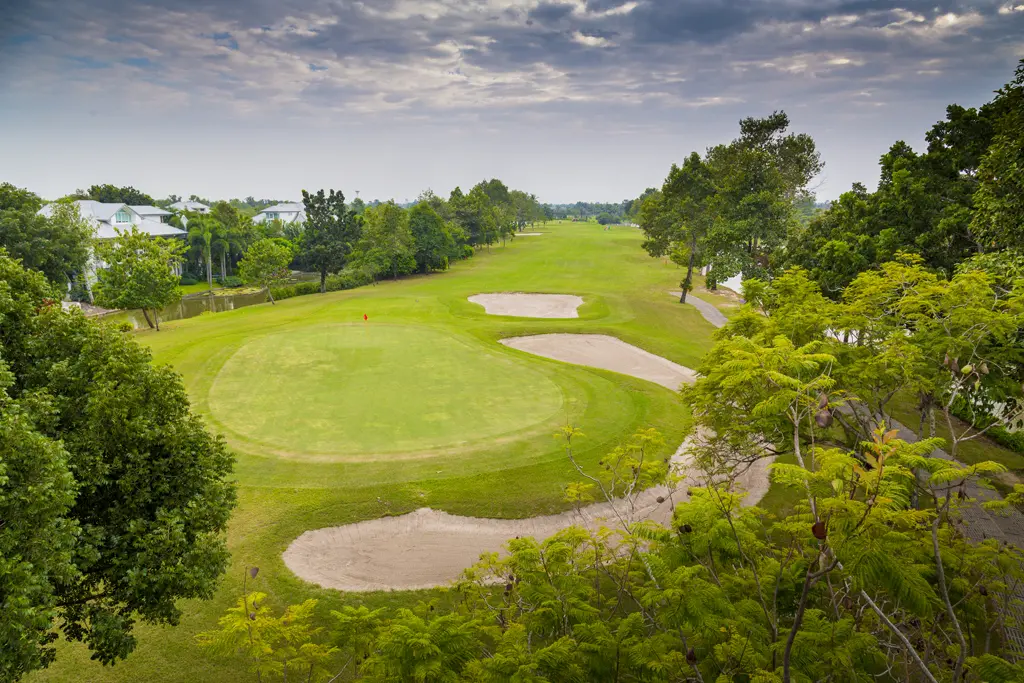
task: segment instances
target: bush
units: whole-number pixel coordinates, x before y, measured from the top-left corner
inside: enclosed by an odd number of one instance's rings
[[[191,275],[183,274],[179,281],[179,285],[184,286],[195,285],[200,281]]]
[[[373,279],[368,271],[361,269],[346,269],[338,273],[328,277],[325,284],[328,291],[339,291],[352,289],[372,283]]]
[[[299,283],[293,286],[298,296],[318,293],[320,290],[319,282],[315,281],[308,281]]]
[[[243,282],[240,277],[234,276],[227,276],[222,278],[220,277],[217,278],[217,282],[223,286],[230,288],[235,287],[239,287],[243,286]]]
[[[474,254],[474,250],[471,245],[465,244],[467,245],[463,245],[461,258],[466,259],[471,258]]]
[[[271,288],[271,292],[275,300],[281,300],[294,297],[298,295],[298,293],[295,286],[283,286],[279,287],[275,287]]]

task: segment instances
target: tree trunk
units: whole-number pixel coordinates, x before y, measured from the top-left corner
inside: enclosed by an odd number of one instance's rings
[[[153,318],[155,326],[156,331],[160,331],[159,322],[159,317],[158,310],[154,308],[153,313]]]
[[[212,293],[212,253],[208,250],[206,254],[206,267],[208,283],[208,290]]]
[[[271,287],[269,286],[268,285],[267,290],[268,297],[272,305],[276,305],[276,303],[272,294]]]
[[[149,327],[152,329],[154,326],[148,314],[147,310],[144,307],[141,309],[144,317]]]
[[[681,292],[680,303],[685,304],[688,291],[692,288],[692,274],[694,267],[695,258],[696,240],[695,236],[691,236],[690,252],[688,262],[688,267],[686,277],[681,287]]]
[[[226,251],[222,251],[221,258],[221,270],[222,286],[226,277]]]
[[[321,268],[320,273],[320,293],[326,293],[326,276],[327,272],[326,268]]]

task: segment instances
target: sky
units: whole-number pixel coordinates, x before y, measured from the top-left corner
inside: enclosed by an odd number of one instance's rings
[[[899,138],[923,150],[925,133],[951,103],[978,107],[1009,79],[1024,53],[1024,0],[966,2],[929,0],[289,0],[0,0],[0,178],[52,199],[96,183],[131,185],[152,195],[296,199],[302,189],[337,188],[351,198],[411,200],[428,187],[441,195],[494,176],[547,202],[619,201],[661,184],[672,163],[736,136],[740,119],[785,109],[795,130],[814,136],[826,166],[813,185],[820,199],[832,199],[858,181],[874,188],[879,157]]]

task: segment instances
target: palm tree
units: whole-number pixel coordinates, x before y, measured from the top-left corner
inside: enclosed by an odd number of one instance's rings
[[[202,255],[206,265],[206,272],[208,283],[208,289],[212,294],[212,247],[215,235],[214,221],[204,216],[198,215],[188,221],[188,235],[190,243],[200,246]]]

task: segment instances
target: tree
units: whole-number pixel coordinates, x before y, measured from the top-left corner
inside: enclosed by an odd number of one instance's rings
[[[204,265],[209,291],[213,291],[212,257],[214,245],[220,241],[223,230],[219,222],[210,215],[188,212],[188,236],[189,242],[198,248]]]
[[[984,242],[985,249],[1018,248],[1024,246],[1024,164],[1024,58],[1017,66],[1015,78],[1000,90],[992,104],[997,113],[994,122],[995,136],[978,168],[979,184],[975,201],[977,209],[971,225]]]
[[[715,281],[721,281],[741,271],[750,276],[771,273],[778,267],[779,254],[791,225],[795,222],[795,204],[804,197],[808,183],[824,167],[812,138],[805,134],[787,133],[789,118],[784,112],[778,111],[763,119],[747,118],[740,122],[740,136],[728,145],[720,145],[709,150],[706,162],[714,179],[715,191],[714,213],[716,218],[708,234],[707,256]]]
[[[180,600],[211,597],[229,558],[223,537],[234,500],[231,453],[189,411],[189,399],[179,376],[168,367],[152,365],[150,352],[117,328],[62,311],[44,278],[0,253],[0,521],[0,591],[5,607],[0,612],[0,680],[12,681],[53,661],[58,630],[70,641],[84,642],[96,659],[109,665],[129,655],[135,646],[134,623],[177,624]]]
[[[299,255],[305,264],[320,273],[321,294],[326,292],[326,278],[328,274],[340,271],[346,264],[362,233],[362,220],[356,213],[346,206],[343,193],[331,189],[328,195],[321,189],[315,195],[302,190],[303,202],[306,215],[306,223],[299,239]]]
[[[87,191],[78,190],[77,194],[87,199],[105,203],[119,203],[131,205],[152,205],[156,202],[152,197],[132,187],[119,187],[109,184],[93,185]]]
[[[75,275],[84,273],[89,257],[89,249],[94,230],[91,225],[80,216],[76,205],[72,202],[57,202],[51,205],[51,213],[47,217],[38,213],[43,204],[35,194],[4,182],[0,186],[0,244],[12,257],[20,259],[25,267],[40,271],[53,283],[63,286],[71,282]]]
[[[272,292],[272,287],[279,282],[287,278],[289,274],[289,265],[293,257],[292,249],[286,241],[279,239],[261,239],[251,245],[239,263],[239,274],[243,281],[250,284],[256,284],[266,289],[271,303],[275,304]]]
[[[414,258],[419,272],[425,273],[435,270],[444,270],[448,268],[449,256],[452,252],[454,244],[450,233],[446,231],[444,221],[428,201],[420,201],[409,210],[409,227],[415,246]]]
[[[697,153],[693,152],[680,167],[673,164],[660,192],[651,193],[645,198],[637,215],[637,219],[646,237],[643,246],[653,257],[672,255],[673,261],[687,268],[686,275],[681,284],[680,303],[685,303],[687,293],[692,289],[694,267],[703,265],[703,255],[707,238],[715,217],[712,207],[716,191],[710,169]]]
[[[106,267],[98,271],[98,281],[95,287],[95,299],[100,306],[116,309],[141,309],[148,325],[159,331],[159,310],[181,298],[181,293],[178,287],[179,278],[172,269],[184,250],[184,245],[177,241],[148,236],[133,226],[127,231],[118,230],[116,239],[100,242],[97,247],[98,256],[105,262]]]
[[[377,206],[368,208],[364,215],[364,228],[360,251],[371,256],[380,272],[390,272],[395,280],[401,274],[406,274],[414,271],[416,267],[414,238],[410,228],[410,218],[408,213],[392,200]]]

